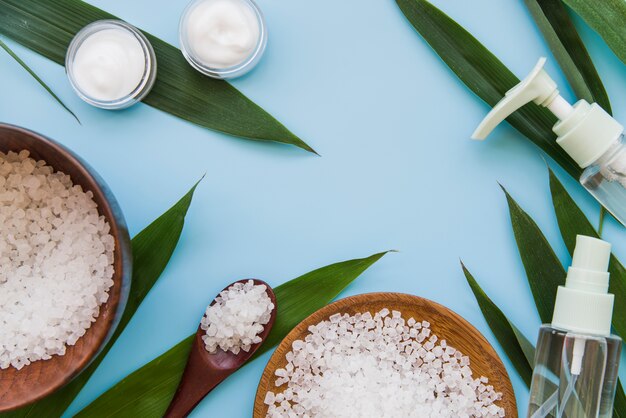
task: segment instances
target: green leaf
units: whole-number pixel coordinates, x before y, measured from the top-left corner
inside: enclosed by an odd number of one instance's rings
[[[490,298],[485,293],[463,263],[461,263],[464,274],[469,285],[490,328],[520,376],[529,387],[532,375],[532,365],[534,361],[534,347],[512,323],[508,320],[504,314]]]
[[[566,273],[554,251],[537,225],[532,219],[517,203],[503,187],[508,203],[512,226],[518,249],[521,258],[540,318],[545,324],[551,321],[558,286],[564,284]]]
[[[599,238],[598,234],[582,211],[566,190],[562,184],[551,169],[549,169],[549,181],[553,204],[561,235],[570,254],[573,254],[576,241],[576,236],[580,234],[589,236]],[[626,338],[626,269],[614,255],[611,255],[609,270],[611,274],[610,281],[610,290],[615,296],[613,319],[612,323],[617,333]]]
[[[254,140],[269,140],[294,145],[311,152],[316,152],[270,115],[228,83],[202,75],[191,67],[178,49],[154,36],[144,32],[154,48],[158,63],[157,79],[151,92],[143,99],[144,103],[183,119],[207,128]],[[99,19],[118,19],[113,15],[79,0],[0,0],[0,32],[29,48],[58,63],[63,65],[67,48],[74,35],[87,24]]]
[[[467,87],[488,104],[493,107],[504,95],[507,91],[519,82],[518,78],[500,61],[476,39],[456,22],[425,0],[396,0],[396,2],[409,21],[434,50]],[[506,119],[512,126],[542,149],[576,179],[581,175],[581,169],[555,141],[555,135],[551,129],[557,119],[548,111],[531,102]]]
[[[133,273],[128,302],[116,331],[102,351],[87,368],[74,380],[60,390],[40,401],[7,414],[3,418],[27,417],[31,418],[55,418],[61,416],[77,395],[117,340],[145,297],[165,268],[179,240],[183,228],[185,216],[190,205],[197,184],[171,208],[138,234],[132,241],[133,259]]]
[[[584,19],[587,24],[597,32],[601,36],[622,62],[626,63],[626,2],[623,0],[604,0],[600,1],[578,0],[564,0],[565,3]]]
[[[534,346],[516,326],[509,320],[509,324],[514,332],[516,339],[521,348],[528,363],[531,368],[534,368],[536,350]]]
[[[194,336],[191,335],[157,358],[148,363],[122,380],[81,411],[76,417],[93,417],[97,416],[157,418],[163,415],[179,383]],[[257,356],[268,351],[282,340],[291,329],[308,316],[331,301],[364,271],[387,253],[383,252],[361,259],[356,259],[333,264],[313,271],[281,285],[274,289],[276,295],[278,311],[275,324],[268,338],[257,354]]]
[[[7,45],[0,39],[0,47],[4,49],[8,54],[34,78],[56,101],[80,123],[79,119],[51,89],[21,58]]]
[[[598,230],[598,234],[601,238],[603,232],[604,222],[606,217],[607,211],[605,207],[601,205],[599,213],[598,227],[597,232]]]
[[[607,93],[586,48],[575,27],[562,0],[525,0],[525,3],[560,65],[575,93],[579,99],[584,99],[591,103],[596,102],[610,114],[611,108]]]

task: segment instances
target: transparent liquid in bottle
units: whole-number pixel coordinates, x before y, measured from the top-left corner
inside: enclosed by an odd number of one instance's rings
[[[623,134],[611,147],[606,153],[590,166],[585,169],[580,179],[581,184],[622,224],[626,226],[626,146]]]
[[[557,329],[545,324],[540,330],[531,385],[528,418],[612,418],[614,400],[618,376],[618,371],[621,349],[621,339],[616,336],[600,337],[577,334]],[[581,359],[577,362],[574,355],[577,343],[583,350]],[[579,372],[571,372],[579,367]]]

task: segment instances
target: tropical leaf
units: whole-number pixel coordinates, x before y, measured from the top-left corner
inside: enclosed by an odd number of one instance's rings
[[[409,21],[419,33],[465,85],[490,106],[494,106],[519,80],[510,70],[466,30],[445,14],[425,0],[396,0],[396,2]],[[551,129],[557,119],[548,111],[531,102],[506,119],[512,126],[538,146],[575,178],[579,178],[582,170],[578,166],[555,141],[556,136]]]
[[[587,22],[586,23],[598,33],[599,33],[608,45],[621,60],[622,62],[626,63],[626,3],[624,0],[605,0],[599,1],[577,0],[562,0]]]
[[[515,334],[516,339],[519,344],[530,367],[534,369],[536,351],[535,347],[515,325],[509,320],[509,323],[512,329]]]
[[[297,146],[311,152],[316,152],[279,122],[227,82],[202,75],[191,67],[178,49],[154,36],[144,32],[154,48],[158,63],[157,79],[151,92],[143,99],[144,103],[201,126],[248,139],[276,141]],[[0,0],[0,33],[5,35],[63,66],[67,48],[74,35],[86,25],[97,20],[118,18],[81,0]]]
[[[463,263],[461,263],[464,274],[469,285],[490,328],[520,376],[529,387],[532,375],[532,365],[534,361],[534,347],[512,323],[508,320],[504,314],[492,300],[485,293]]]
[[[611,106],[608,96],[589,54],[570,17],[566,7],[561,0],[525,0],[526,5],[532,15],[574,91],[578,99],[584,99],[591,103],[596,102],[609,113],[611,113]]]
[[[97,416],[157,418],[163,415],[176,389],[182,375],[193,339],[193,334],[166,352],[123,379],[80,412],[76,417],[93,417]],[[365,258],[346,261],[320,268],[283,284],[275,288],[278,309],[276,322],[267,340],[259,350],[257,356],[266,352],[279,343],[292,328],[308,316],[334,299],[337,295],[363,272],[387,253],[383,252]]]
[[[582,211],[566,190],[553,171],[549,168],[549,181],[553,204],[562,238],[570,254],[573,254],[576,241],[576,236],[580,234],[589,236],[599,238],[598,234]],[[611,255],[609,270],[611,274],[610,283],[610,292],[615,295],[615,301],[613,319],[613,326],[620,336],[626,336],[626,269],[614,255]]]
[[[77,120],[80,125],[80,121],[78,118],[69,108],[52,90],[22,59],[5,43],[0,39],[0,47],[4,49],[11,57],[33,77],[48,93],[54,99],[68,112]]]
[[[187,194],[165,213],[143,230],[132,240],[133,260],[133,273],[128,301],[117,329],[105,347],[89,366],[76,378],[70,383],[58,391],[42,400],[12,412],[3,415],[4,418],[55,418],[61,416],[95,371],[124,329],[145,297],[165,268],[179,240],[184,223],[185,216],[192,200],[193,194],[197,186],[197,182]]]
[[[502,188],[506,196],[513,230],[519,252],[541,321],[548,324],[551,320],[558,286],[564,284],[566,273],[556,254],[535,222],[517,203],[506,190]]]

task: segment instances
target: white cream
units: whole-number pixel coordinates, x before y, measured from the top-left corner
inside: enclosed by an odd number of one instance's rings
[[[261,29],[255,12],[245,0],[204,0],[195,5],[189,12],[185,28],[187,41],[194,56],[199,62],[208,67],[220,69],[235,66],[245,61],[254,51],[261,35]]]
[[[139,86],[146,71],[146,57],[140,41],[129,31],[122,28],[109,28],[97,31],[90,35],[82,41],[76,52],[72,65],[72,71],[75,83],[80,90],[88,97],[101,101],[112,101],[120,99],[129,95]]]

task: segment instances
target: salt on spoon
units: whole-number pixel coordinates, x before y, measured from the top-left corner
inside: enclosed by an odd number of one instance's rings
[[[164,416],[166,418],[175,418],[186,417],[205,396],[224,380],[247,362],[267,338],[276,318],[276,297],[271,287],[265,282],[255,279],[239,280],[226,287],[210,304],[197,330],[186,367],[176,392]],[[235,314],[240,307],[246,310],[239,315]],[[252,329],[255,335],[249,334]],[[250,319],[256,315],[255,321]]]

